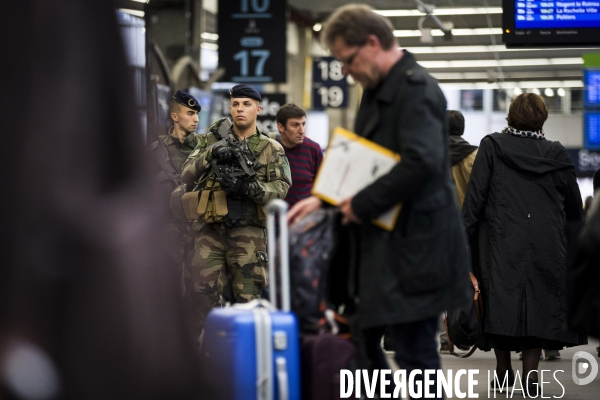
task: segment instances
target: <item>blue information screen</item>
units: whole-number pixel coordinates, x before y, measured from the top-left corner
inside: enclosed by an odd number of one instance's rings
[[[523,1],[515,0],[515,26],[517,29],[536,28],[595,28],[600,27],[600,0],[580,1],[541,1],[537,0]]]
[[[600,111],[585,111],[584,114],[584,148],[592,150],[596,150],[600,149]]]
[[[600,108],[600,69],[584,69],[584,107],[588,108],[589,107],[596,108]]]

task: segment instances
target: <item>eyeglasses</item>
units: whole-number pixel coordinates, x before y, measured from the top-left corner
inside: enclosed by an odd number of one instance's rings
[[[359,46],[356,51],[354,51],[352,55],[347,58],[346,61],[340,61],[341,64],[343,68],[349,68],[352,64],[358,54],[364,46]]]

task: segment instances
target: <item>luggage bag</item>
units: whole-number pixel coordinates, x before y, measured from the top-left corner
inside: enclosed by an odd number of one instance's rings
[[[207,317],[201,353],[203,376],[208,397],[223,400],[300,400],[300,370],[298,324],[296,317],[290,311],[289,267],[288,252],[288,231],[286,218],[287,204],[282,200],[274,200],[269,203],[267,208],[269,272],[271,302],[261,299],[225,308],[213,309]],[[281,245],[281,283],[282,310],[277,309],[278,296],[275,269],[276,249],[275,214],[279,214],[279,230]]]
[[[340,399],[340,369],[350,369],[353,373],[357,366],[357,350],[355,345],[351,340],[329,333],[325,333],[317,335],[307,335],[302,342],[302,392],[304,400],[335,400]]]

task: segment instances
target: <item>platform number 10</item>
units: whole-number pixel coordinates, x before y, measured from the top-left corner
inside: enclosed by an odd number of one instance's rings
[[[249,4],[252,8],[252,12],[257,13],[263,13],[269,9],[270,4],[270,0],[241,0],[241,12],[244,13],[248,13]],[[260,6],[259,3],[263,3]]]

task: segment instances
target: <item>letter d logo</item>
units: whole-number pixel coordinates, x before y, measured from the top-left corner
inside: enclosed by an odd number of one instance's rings
[[[572,377],[575,384],[580,385],[586,385],[592,382],[596,377],[598,373],[598,364],[594,357],[590,354],[584,351],[579,351],[574,354],[572,361]],[[591,371],[587,377],[581,378],[578,376],[584,375],[590,368],[591,365]],[[582,358],[588,362],[576,362]]]

